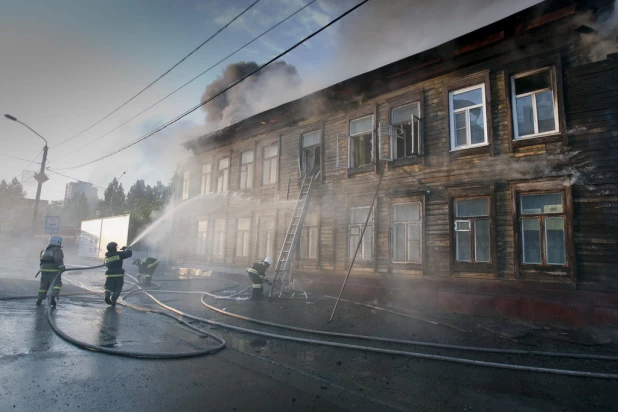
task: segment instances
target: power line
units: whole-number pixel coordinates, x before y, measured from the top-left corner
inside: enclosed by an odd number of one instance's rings
[[[243,77],[212,97],[204,101],[171,120],[145,135],[130,143],[108,154],[94,160],[78,165],[70,167],[57,169],[60,170],[72,170],[98,162],[112,156],[133,146],[175,123],[226,92],[235,86],[288,53],[301,45],[326,29],[352,12],[370,0],[364,0],[324,26],[286,50],[273,58],[263,65]]]
[[[240,51],[253,43],[293,17],[317,1],[318,0],[311,0],[310,2],[270,28],[261,34],[237,49],[190,80],[167,95],[158,101],[110,131],[98,137],[67,155],[68,156],[73,154],[109,135],[133,120],[151,109],[197,79]]]
[[[26,171],[38,158],[42,153],[43,152],[43,148],[37,155],[30,163],[29,165],[22,170],[22,172]]]
[[[50,172],[64,177],[70,179],[74,180],[78,182],[86,183],[90,184],[95,187],[102,189],[106,189],[105,188],[97,185],[91,184],[93,183],[83,181],[79,179],[69,176],[47,168],[46,170]]]
[[[206,44],[248,11],[261,0],[256,0],[246,8],[202,43],[170,68],[128,100],[108,114],[98,121],[75,135],[51,147],[55,147],[63,144],[79,136],[97,125],[118,111],[136,98],[169,73]]]
[[[26,159],[19,157],[14,156],[6,154],[0,153],[1,156],[5,156],[10,158],[27,162],[31,163],[30,164],[28,167],[33,163],[41,164],[39,163],[41,162],[36,162],[33,160]],[[37,156],[38,158],[38,155]],[[35,159],[36,161],[36,158]]]

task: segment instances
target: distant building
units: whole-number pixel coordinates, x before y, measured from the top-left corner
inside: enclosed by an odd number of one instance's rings
[[[91,210],[95,209],[98,203],[98,190],[91,183],[85,182],[73,182],[67,183],[65,193],[65,197],[64,199],[65,203],[75,195],[79,193],[83,193],[86,199]]]

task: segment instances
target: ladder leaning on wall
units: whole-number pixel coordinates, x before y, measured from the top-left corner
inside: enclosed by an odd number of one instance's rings
[[[292,296],[299,292],[292,289],[291,269],[292,262],[300,239],[304,221],[308,206],[314,181],[318,179],[319,173],[312,175],[305,175],[301,184],[298,198],[284,240],[275,269],[275,275],[273,279],[273,285],[268,296],[272,296],[275,285],[277,285],[277,281],[281,282],[279,293],[279,297],[282,297],[284,291],[292,292]],[[305,296],[307,299],[307,292],[301,291]]]

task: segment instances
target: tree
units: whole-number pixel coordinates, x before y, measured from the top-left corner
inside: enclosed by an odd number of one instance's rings
[[[9,184],[3,179],[0,183],[0,207],[5,208],[10,208],[15,207],[19,200],[26,198],[26,193],[23,189],[22,185],[15,176]]]
[[[126,199],[123,186],[118,181],[115,177],[108,185],[104,193],[104,199],[102,203],[100,203],[100,208],[102,212],[105,211],[107,216],[112,216],[123,213],[126,209]]]
[[[152,222],[154,215],[163,210],[171,198],[171,186],[165,186],[159,180],[155,186],[146,185],[144,180],[138,180],[132,185],[127,194],[127,206],[128,210],[131,214],[131,218],[129,228],[129,239],[132,240],[145,229],[148,224]]]

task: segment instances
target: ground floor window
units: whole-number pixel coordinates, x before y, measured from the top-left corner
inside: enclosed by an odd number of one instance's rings
[[[487,263],[491,261],[491,224],[489,216],[489,198],[485,197],[480,198],[460,199],[454,199],[455,217],[454,227],[455,233],[455,259],[457,262],[480,263]]]
[[[359,243],[364,225],[368,215],[370,215],[364,235],[356,259],[362,261],[369,261],[373,260],[373,211],[371,207],[350,208],[349,239],[349,245],[348,247],[349,259],[352,260]]]
[[[196,254],[198,255],[205,256],[207,253],[207,235],[208,221],[198,221],[198,228],[196,248]]]
[[[213,257],[223,258],[225,250],[225,243],[226,223],[225,219],[215,219],[214,222],[213,247]]]
[[[318,235],[319,237],[318,214],[315,212],[311,212],[306,214],[300,241],[300,259],[317,259],[318,251]]]
[[[250,234],[251,218],[239,218],[237,221],[237,230],[236,253],[236,257],[249,257]]]
[[[543,194],[519,194],[519,223],[521,234],[521,260],[522,264],[545,265],[566,265],[566,257],[565,222],[566,220],[563,193],[547,193]]]
[[[410,203],[396,204],[392,206],[391,221],[391,231],[392,235],[391,250],[391,257],[393,262],[410,263],[421,263],[422,249],[422,241],[421,202],[414,202]]]

